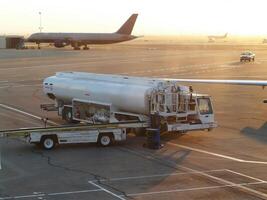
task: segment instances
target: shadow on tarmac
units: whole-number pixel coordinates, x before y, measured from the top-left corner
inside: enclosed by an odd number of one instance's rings
[[[241,133],[248,137],[253,139],[256,140],[257,140],[262,143],[267,143],[267,122],[265,122],[260,128],[256,129],[249,127],[245,127],[245,128],[241,130]]]

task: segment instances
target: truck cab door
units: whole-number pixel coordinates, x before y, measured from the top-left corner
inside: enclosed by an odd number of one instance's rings
[[[213,110],[210,98],[208,97],[197,97],[198,110],[199,114],[199,118],[203,125],[204,124],[209,123],[213,123],[214,121],[214,117]]]

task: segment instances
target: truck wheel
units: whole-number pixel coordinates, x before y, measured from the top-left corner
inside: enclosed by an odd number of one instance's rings
[[[98,140],[98,142],[101,146],[106,147],[110,145],[111,145],[111,144],[113,140],[112,136],[109,134],[100,134]]]
[[[44,149],[49,150],[53,149],[55,146],[56,142],[54,138],[50,136],[44,136],[41,141],[41,144]]]

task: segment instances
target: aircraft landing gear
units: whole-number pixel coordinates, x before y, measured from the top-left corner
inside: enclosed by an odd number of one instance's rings
[[[90,49],[86,44],[83,48],[83,50],[89,50]]]
[[[40,44],[41,43],[37,43],[38,47],[38,49],[41,49]]]
[[[70,45],[72,46],[74,50],[80,50],[80,44],[78,42],[74,42]]]

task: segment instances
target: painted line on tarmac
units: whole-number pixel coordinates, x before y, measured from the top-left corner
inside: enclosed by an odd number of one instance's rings
[[[259,182],[266,183],[267,181],[262,180],[262,179],[257,178],[241,173],[228,169],[216,169],[214,170],[208,170],[196,172],[183,172],[175,173],[157,174],[151,175],[137,176],[125,177],[117,178],[103,179],[99,180],[102,182],[109,181],[120,181],[129,180],[144,179],[151,178],[173,176],[185,175],[198,174],[203,173],[220,172],[228,172],[234,174],[251,179],[257,182]],[[95,182],[94,180],[93,182]]]
[[[208,178],[217,182],[220,183],[233,186],[240,190],[241,190],[244,192],[257,197],[267,199],[267,194],[244,186],[247,186],[245,185],[239,185],[225,179],[208,174],[209,173],[202,172],[198,170],[180,165],[178,165],[178,167],[186,170],[192,172],[197,172],[204,177]],[[158,161],[162,161],[171,163],[171,164],[176,166],[177,164],[177,163],[170,160],[167,160],[160,157],[156,157],[152,154],[148,152],[145,153],[141,151],[142,152],[135,150],[135,151],[128,148],[122,147],[120,148],[123,149],[136,155],[142,156],[144,159]],[[259,182],[262,183],[264,182]],[[148,156],[149,155],[151,156]]]
[[[90,190],[85,190],[79,191],[65,192],[54,193],[46,194],[49,196],[56,196],[61,195],[76,194],[86,193],[97,192],[102,191],[102,189],[94,189]]]
[[[99,180],[102,182],[109,181],[119,181],[128,180],[139,179],[152,178],[161,177],[174,176],[185,175],[196,174],[203,173],[216,172],[220,172],[227,171],[227,169],[219,169],[215,170],[209,170],[197,172],[183,172],[175,173],[159,174],[149,175],[139,176],[135,176],[125,177],[117,178],[103,179]],[[97,181],[95,180],[91,181],[93,182]]]
[[[236,158],[234,157],[221,154],[215,153],[208,151],[195,148],[183,145],[177,144],[170,142],[165,143],[172,146],[174,146],[190,150],[195,151],[197,152],[206,154],[211,155],[222,158],[238,162],[245,163],[258,164],[262,164],[266,165],[267,163],[267,162],[261,161],[245,160],[238,158]]]
[[[42,120],[42,117],[37,116],[27,112],[20,110],[16,108],[14,108],[10,106],[8,106],[4,104],[0,104],[0,107],[13,111],[14,111],[21,114],[31,117],[35,119]],[[50,120],[48,120],[47,123],[53,125],[57,125],[55,126],[61,125],[57,123]]]
[[[92,185],[93,185],[98,188],[115,197],[121,200],[127,200],[121,196],[114,193],[110,191],[95,183],[91,181],[87,182],[90,183]]]
[[[200,187],[199,187],[183,189],[165,190],[161,191],[147,192],[141,193],[137,193],[127,194],[127,196],[142,196],[147,195],[164,194],[168,193],[183,192],[193,191],[204,190],[218,189],[230,187],[246,186],[253,185],[264,184],[261,182],[253,182],[251,183],[230,184],[214,186]],[[119,196],[123,196],[125,195],[121,195]]]
[[[43,197],[46,195],[44,194],[34,194],[30,195],[19,196],[9,197],[0,197],[0,200],[4,200],[15,199],[30,198],[37,197]]]
[[[21,196],[0,197],[0,200],[18,199],[29,198],[37,197],[38,199],[38,197],[53,196],[67,195],[72,194],[76,194],[89,193],[103,191],[102,189],[94,189],[90,190],[84,190],[76,191],[64,192],[52,193],[46,194],[42,193],[38,194],[25,195]]]
[[[265,183],[267,181],[265,181],[261,179],[250,176],[245,174],[234,171],[232,170],[226,169],[224,170],[234,174],[248,178],[256,181]]]
[[[18,199],[38,197],[51,196],[56,196],[74,194],[90,193],[103,191],[108,193],[122,200],[126,200],[122,197],[125,197],[125,195],[117,195],[106,189],[96,184],[91,181],[87,182],[95,186],[100,189],[84,190],[76,191],[62,192],[43,194],[45,193],[16,196],[0,197],[0,200]],[[158,194],[171,193],[180,192],[195,191],[200,190],[217,189],[231,187],[245,186],[263,184],[267,183],[267,182],[263,181],[264,182],[260,181],[258,182],[244,183],[234,184],[230,184],[215,186],[200,187],[183,189],[168,190],[151,192],[142,193],[138,193],[126,194],[128,196],[138,196],[151,195]]]

